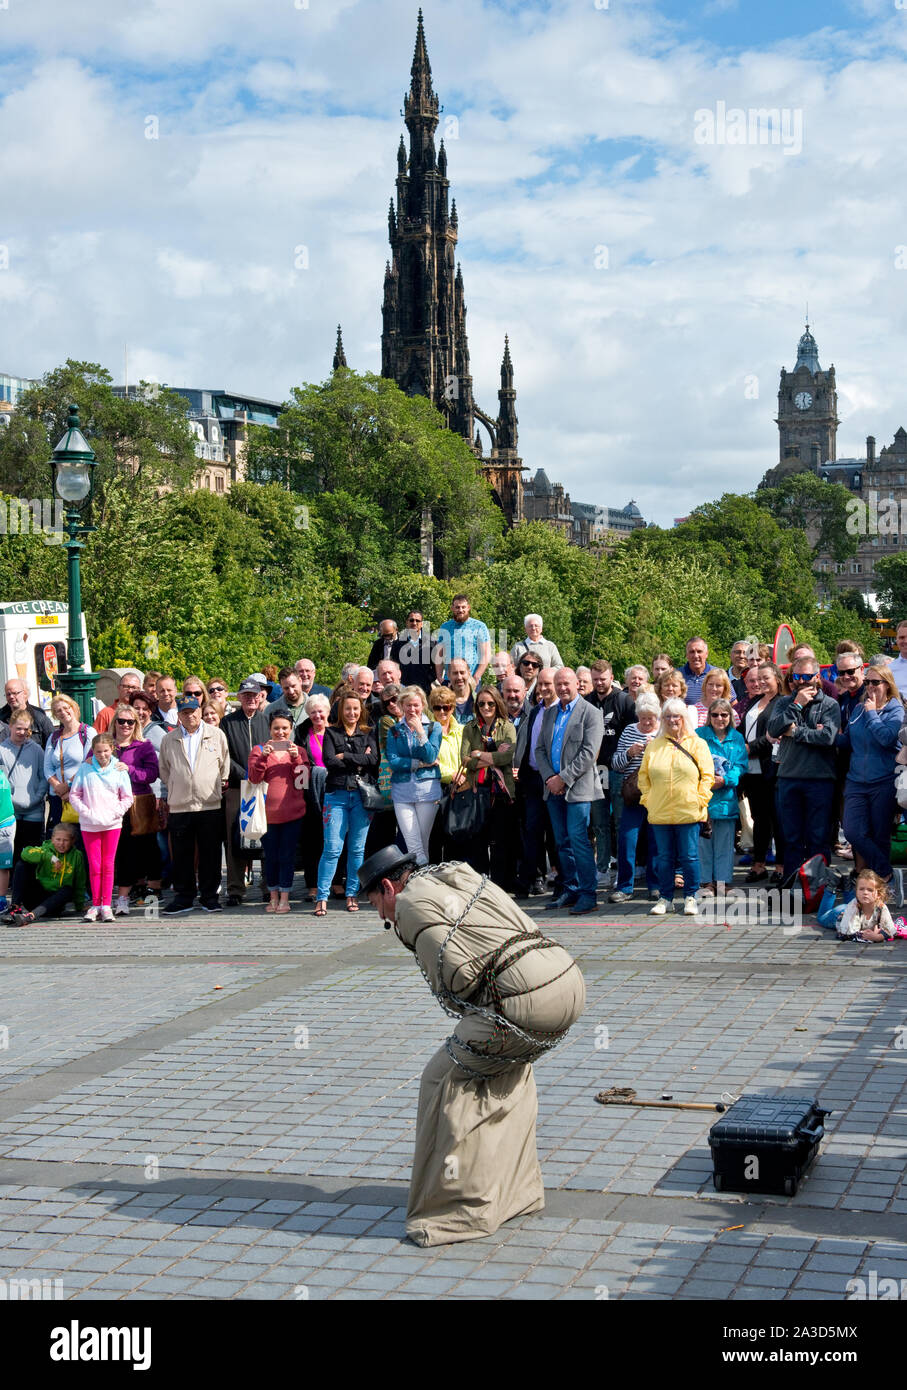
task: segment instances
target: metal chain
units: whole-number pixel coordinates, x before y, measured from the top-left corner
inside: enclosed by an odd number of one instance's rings
[[[528,1034],[504,1015],[460,999],[444,985],[442,972],[444,952],[454,934],[468,915],[487,883],[487,875],[482,875],[479,886],[460,915],[454,922],[444,939],[439,950],[437,964],[439,986],[436,990],[416,953],[417,964],[433,996],[447,1016],[459,1019],[468,1012],[492,1022],[497,1030],[505,1029],[542,1052],[551,1050],[566,1037],[568,1029],[551,1036],[549,1040]],[[410,874],[409,882],[418,877],[437,873],[440,868],[468,867],[461,861],[446,861],[443,866],[428,865]],[[488,1080],[487,1074],[477,1072],[455,1057],[452,1050],[453,1034],[445,1041],[445,1047],[452,1060],[471,1076],[481,1080]],[[457,1039],[457,1046],[479,1057],[488,1055],[466,1041]],[[449,1000],[458,1007],[452,1008]]]

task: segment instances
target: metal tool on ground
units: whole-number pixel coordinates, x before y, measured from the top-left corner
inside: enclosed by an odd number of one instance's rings
[[[636,1099],[637,1094],[634,1088],[626,1087],[612,1087],[597,1094],[595,1098],[597,1102],[606,1105],[620,1105],[651,1108],[661,1108],[687,1110],[696,1110],[722,1113],[728,1108],[725,1102],[708,1103],[675,1101],[671,1099],[652,1100]]]

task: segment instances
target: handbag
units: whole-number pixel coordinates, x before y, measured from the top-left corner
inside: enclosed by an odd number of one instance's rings
[[[624,804],[630,807],[639,805],[641,800],[641,790],[639,786],[638,775],[639,769],[625,773],[621,786],[621,793]]]
[[[265,782],[253,783],[247,779],[243,779],[240,786],[240,803],[238,813],[238,824],[241,838],[247,848],[251,848],[253,843],[262,839],[268,830],[266,811],[266,786]]]
[[[386,753],[382,753],[378,774],[378,779],[377,784],[382,794],[385,807],[392,805],[392,796],[391,792],[392,784],[392,771],[386,757]]]
[[[479,835],[484,825],[490,802],[489,797],[479,795],[478,788],[459,792],[451,791],[441,804],[440,815],[443,833],[453,841],[463,841],[470,840]]]
[[[138,836],[150,834],[157,830],[157,798],[151,793],[142,793],[135,796],[129,810],[129,822],[132,835]]]
[[[363,807],[366,812],[376,812],[386,809],[386,804],[384,796],[379,786],[358,775],[355,779]]]
[[[68,799],[62,801],[61,823],[68,824],[78,824],[79,820],[79,815]],[[60,780],[65,783],[66,782],[64,766],[64,760],[62,742],[62,738],[59,742],[60,764]],[[82,727],[80,724],[80,734]]]

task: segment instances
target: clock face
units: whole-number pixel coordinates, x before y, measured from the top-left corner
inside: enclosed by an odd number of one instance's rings
[[[812,404],[813,398],[810,392],[806,391],[799,391],[794,398],[794,402],[797,408],[801,410],[808,409]]]

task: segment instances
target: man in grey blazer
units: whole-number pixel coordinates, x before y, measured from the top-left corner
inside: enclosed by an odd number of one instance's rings
[[[576,672],[570,668],[561,668],[555,674],[555,689],[559,700],[545,712],[536,750],[536,761],[545,788],[544,795],[557,844],[565,890],[554,902],[548,905],[548,910],[569,907],[572,916],[594,911],[596,905],[597,871],[589,834],[591,803],[604,797],[595,766],[603,735],[603,722],[601,712],[580,696]]]

